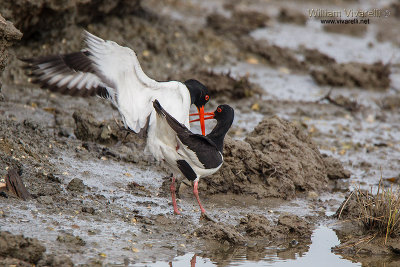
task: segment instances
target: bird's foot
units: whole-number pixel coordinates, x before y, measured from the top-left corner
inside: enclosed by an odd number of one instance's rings
[[[174,208],[174,215],[180,215],[181,214],[179,210],[177,209],[175,210]]]
[[[204,212],[204,214],[202,211],[200,218],[200,220],[205,221],[205,222],[210,221],[215,223],[216,221],[213,219],[208,215]]]

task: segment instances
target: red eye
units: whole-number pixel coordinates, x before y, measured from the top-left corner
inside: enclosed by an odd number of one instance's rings
[[[217,108],[217,112],[220,112],[218,113],[222,112],[222,109],[221,108]]]
[[[207,101],[209,100],[209,96],[207,94],[205,97],[206,102]]]

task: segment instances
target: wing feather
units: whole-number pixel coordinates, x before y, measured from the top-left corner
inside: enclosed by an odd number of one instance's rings
[[[193,164],[200,168],[215,168],[219,166],[222,162],[222,156],[219,152],[215,143],[205,136],[197,134],[194,134],[184,125],[180,123],[173,117],[169,113],[165,111],[157,100],[153,104],[155,109],[158,114],[169,126],[176,134],[177,145],[179,143],[179,153],[182,154],[183,158],[190,159]]]
[[[34,82],[53,91],[71,95],[86,96],[97,95],[110,100],[118,109],[126,126],[137,133],[146,126],[149,118],[149,130],[155,122],[155,116],[151,116],[154,110],[152,104],[155,99],[159,99],[164,108],[181,123],[189,127],[189,122],[188,118],[190,105],[190,95],[185,85],[177,81],[165,82],[158,82],[148,77],[143,71],[134,51],[127,47],[123,47],[112,41],[106,41],[86,31],[84,36],[87,48],[81,51],[62,55],[56,55],[24,60],[31,71]]]
[[[97,95],[102,96],[102,93],[105,89],[111,93],[107,94],[111,99],[113,89],[110,88],[98,77],[93,73],[94,69],[90,60],[88,51],[82,51],[61,55],[55,55],[29,59],[23,59],[27,64],[27,68],[31,70],[30,76],[34,78],[32,82],[39,84],[41,87],[49,89],[52,91],[70,95],[89,96]]]
[[[109,86],[115,89],[116,99],[116,105],[123,118],[125,125],[137,133],[146,126],[148,118],[154,110],[152,104],[155,98],[159,99],[167,110],[176,116],[179,121],[188,125],[188,115],[190,104],[190,96],[186,87],[181,82],[158,82],[148,77],[143,71],[136,55],[134,51],[127,47],[123,47],[112,41],[106,41],[86,31],[85,32],[85,39],[89,53],[89,58],[92,60],[96,75]],[[149,122],[150,126],[156,122],[152,115]]]

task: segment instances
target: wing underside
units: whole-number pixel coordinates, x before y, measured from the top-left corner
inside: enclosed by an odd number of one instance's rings
[[[188,111],[190,104],[190,96],[184,90],[184,85],[178,82],[158,82],[148,77],[143,71],[134,51],[127,47],[123,47],[112,41],[106,41],[90,33],[85,31],[84,36],[87,48],[81,51],[62,55],[49,56],[24,60],[30,70],[34,82],[53,91],[76,96],[98,96],[109,99],[118,109],[126,126],[137,133],[147,125],[154,123],[151,114],[153,110],[152,101],[159,99],[166,109],[180,121],[188,125]]]

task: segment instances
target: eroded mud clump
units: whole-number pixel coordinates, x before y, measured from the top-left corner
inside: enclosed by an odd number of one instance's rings
[[[22,38],[22,33],[14,27],[14,26],[10,21],[6,21],[2,16],[0,10],[0,77],[7,63],[8,56],[8,52],[7,49],[14,43]],[[0,84],[0,93],[1,91],[1,82]]]
[[[280,244],[286,240],[294,238],[300,238],[311,239],[312,225],[296,215],[282,214],[275,223],[269,221],[265,216],[258,214],[247,214],[245,217],[241,218],[239,224],[234,227],[223,223],[213,222],[207,222],[193,232],[193,236],[200,237],[206,240],[215,241],[232,245],[243,244],[251,240],[264,240],[268,239],[269,242],[275,244]]]
[[[115,14],[119,15],[132,13],[141,10],[140,4],[141,0],[123,1],[124,0],[110,1],[102,0],[98,1],[86,0],[75,0],[71,1],[65,0],[60,1],[50,0],[39,1],[25,0],[18,0],[16,1],[2,1],[0,5],[0,13],[3,13],[6,18],[14,23],[16,27],[24,33],[24,39],[25,39],[36,33],[42,33],[54,28],[62,29],[64,27],[76,24],[87,24],[92,21],[111,14]]]
[[[240,220],[240,224],[236,227],[241,231],[245,232],[245,235],[250,238],[254,238],[259,239],[267,238],[270,240],[284,240],[290,238],[310,238],[312,231],[312,225],[296,215],[282,214],[275,225],[271,222],[264,216],[259,214],[248,214]]]
[[[386,90],[390,85],[391,81],[389,77],[391,73],[389,65],[381,62],[377,62],[373,64],[369,64],[353,62],[348,63],[334,64],[327,65],[324,70],[315,70],[311,71],[311,75],[318,84],[345,87],[359,87],[367,89],[380,90]]]
[[[337,179],[350,178],[351,174],[348,170],[345,170],[342,164],[338,159],[332,157],[326,156],[328,155],[323,154],[323,158],[325,165],[328,178],[332,180]]]
[[[246,76],[236,78],[232,77],[230,73],[225,74],[204,70],[199,71],[190,71],[190,73],[184,73],[179,76],[183,77],[181,78],[190,76],[200,81],[205,85],[206,85],[212,97],[217,97],[224,96],[228,97],[232,99],[240,99],[256,95],[263,95],[263,90],[259,86],[255,84],[250,82]]]
[[[204,178],[200,186],[207,187],[202,191],[210,194],[231,192],[237,194],[246,194],[258,197],[268,197],[289,198],[294,197],[296,193],[322,190],[326,188],[328,180],[328,175],[324,159],[317,147],[300,127],[277,117],[265,118],[244,141],[234,140],[228,137],[225,138],[224,155],[224,163],[220,170],[212,176]]]
[[[392,14],[398,19],[400,19],[400,3],[398,2],[393,2],[388,8],[392,9],[391,10],[391,14]]]
[[[277,225],[284,228],[284,232],[290,235],[295,235],[301,237],[310,237],[312,232],[310,223],[309,223],[303,219],[298,216],[289,214],[282,214],[278,219],[278,223]]]
[[[355,36],[360,37],[364,36],[367,31],[367,24],[325,24],[323,27],[324,30],[328,32],[342,34],[349,35],[353,37]]]
[[[248,214],[248,215],[240,220],[240,224],[238,226],[239,229],[243,229],[246,234],[251,237],[263,237],[270,236],[273,228],[271,225],[270,221],[264,216],[257,214]]]
[[[45,131],[42,126],[36,125],[33,121],[27,120],[20,123],[10,120],[0,120],[0,165],[5,167],[0,169],[0,176],[4,178],[7,173],[6,168],[15,168],[19,175],[23,176],[24,183],[28,190],[34,198],[45,195],[53,195],[59,193],[61,189],[59,183],[50,179],[52,178],[53,166],[49,161],[48,156],[54,153],[53,148],[50,148],[48,142],[43,142],[43,140],[52,140],[53,136]]]
[[[258,28],[266,26],[266,25],[270,18],[266,14],[254,11],[235,11],[232,13],[232,17],[229,18],[217,13],[210,14],[207,18],[207,26],[213,29],[216,33],[224,35],[231,38],[237,38],[242,35],[245,35]]]
[[[255,40],[252,38],[247,37],[240,40],[239,46],[243,49],[249,52],[257,54],[265,60],[267,64],[274,66],[286,66],[294,70],[302,71],[308,68],[305,63],[297,59],[294,52],[291,49],[269,44],[267,41],[263,40],[264,41]]]
[[[267,154],[273,159],[273,165],[280,177],[272,175],[271,180],[267,179],[268,183],[272,183],[276,186],[281,183],[291,183],[294,188],[292,194],[296,190],[302,191],[317,190],[324,188],[327,182],[326,175],[325,165],[317,146],[311,140],[307,134],[298,126],[290,122],[281,119],[277,117],[274,117],[265,119],[255,128],[253,132],[249,134],[246,140],[253,148],[261,151],[262,153]]]
[[[6,258],[13,258],[21,260],[28,263],[36,264],[40,260],[41,260],[46,249],[37,239],[33,238],[26,238],[21,235],[14,235],[8,232],[2,231],[4,232],[0,232],[0,256]]]
[[[81,179],[77,178],[74,178],[68,183],[67,188],[69,191],[73,191],[83,193],[85,191],[85,187],[86,187]]]
[[[75,122],[75,127],[74,132],[77,138],[84,141],[92,141],[101,143],[114,144],[118,141],[130,141],[135,144],[140,145],[145,142],[135,134],[130,134],[128,130],[124,130],[125,128],[122,122],[119,126],[116,121],[105,121],[101,122],[95,119],[93,115],[83,110],[78,110],[73,113],[73,118]]]
[[[400,107],[400,96],[398,95],[389,95],[391,96],[386,96],[381,99],[378,104],[384,109],[387,110],[398,110]]]
[[[307,17],[302,13],[292,9],[282,8],[279,13],[278,17],[278,21],[285,23],[292,23],[301,25],[305,25],[307,21]]]
[[[304,48],[303,47],[302,52],[305,58],[306,62],[311,64],[325,66],[331,64],[336,63],[336,60],[333,58],[323,53],[316,49],[312,49]]]
[[[237,245],[245,243],[245,238],[232,226],[221,223],[216,223],[211,221],[206,223],[194,232],[194,236],[200,237],[204,239],[213,241],[217,241],[221,243],[233,244]]]

